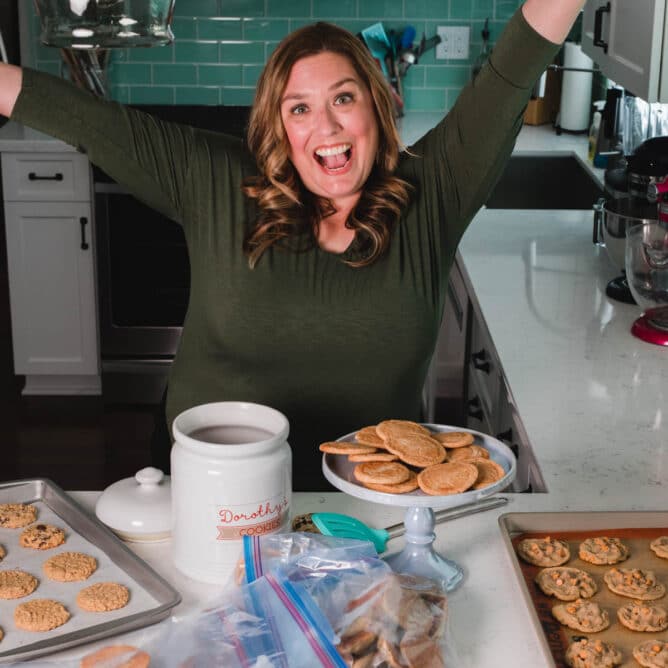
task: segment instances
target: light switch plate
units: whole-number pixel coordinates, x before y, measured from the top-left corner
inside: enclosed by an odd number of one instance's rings
[[[441,42],[436,45],[436,59],[465,59],[469,58],[470,26],[438,26],[437,33],[441,38]]]

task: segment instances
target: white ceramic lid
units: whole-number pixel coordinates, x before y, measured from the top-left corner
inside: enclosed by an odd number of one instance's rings
[[[96,516],[124,540],[139,542],[151,542],[165,540],[171,536],[171,482],[169,476],[165,476],[160,469],[149,467],[139,470],[134,477],[126,478],[110,485],[102,494],[96,503]]]

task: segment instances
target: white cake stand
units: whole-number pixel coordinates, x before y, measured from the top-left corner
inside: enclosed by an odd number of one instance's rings
[[[459,565],[437,553],[433,548],[435,519],[434,509],[453,508],[480,500],[506,488],[516,477],[516,460],[511,450],[499,440],[477,431],[467,429],[475,438],[475,443],[484,447],[490,452],[491,459],[503,467],[505,474],[500,480],[484,488],[451,495],[439,496],[428,495],[420,490],[403,494],[395,494],[379,492],[364,487],[353,477],[353,470],[356,464],[348,461],[346,456],[331,454],[323,455],[322,470],[327,480],[340,490],[352,496],[375,503],[406,507],[404,521],[406,546],[399,552],[385,558],[394,571],[423,576],[440,582],[446,591],[454,590],[463,580],[464,572]],[[465,431],[461,428],[444,425],[424,424],[432,432]],[[340,437],[338,441],[354,441],[355,432]]]

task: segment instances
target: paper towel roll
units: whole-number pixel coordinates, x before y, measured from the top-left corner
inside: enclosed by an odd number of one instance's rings
[[[574,132],[587,131],[589,126],[591,100],[592,72],[581,72],[564,70],[563,74],[560,106],[559,125],[561,129]],[[582,52],[580,45],[567,41],[564,45],[564,68],[571,68],[592,69],[593,61]]]

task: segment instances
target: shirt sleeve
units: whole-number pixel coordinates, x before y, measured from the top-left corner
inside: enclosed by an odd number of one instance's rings
[[[58,77],[26,68],[23,73],[23,85],[12,114],[12,119],[59,139],[73,146],[139,199],[179,223],[183,223],[187,205],[184,200],[192,190],[188,185],[192,170],[199,171],[192,163],[200,155],[208,155],[208,151],[201,149],[208,133],[181,124],[166,122],[148,114],[96,96]],[[215,139],[218,147],[228,138],[231,147],[237,140],[221,136]]]
[[[432,223],[440,226],[441,242],[452,248],[456,246],[470,220],[484,203],[512,151],[516,137],[522,125],[523,114],[534,83],[554,57],[560,46],[545,39],[530,26],[519,9],[508,23],[486,63],[476,78],[464,87],[453,107],[443,120],[405,153],[400,168],[408,180],[418,184],[419,195],[430,203],[428,212],[432,217]]]

